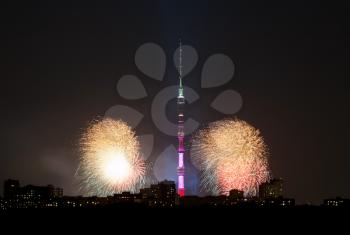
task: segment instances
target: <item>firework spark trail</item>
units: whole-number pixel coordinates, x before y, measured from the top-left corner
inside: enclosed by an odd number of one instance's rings
[[[206,129],[202,130],[194,137],[192,142],[191,157],[192,162],[201,172],[201,186],[204,191],[208,191],[215,195],[220,194],[228,194],[231,189],[236,189],[244,191],[245,195],[250,196],[256,194],[258,185],[269,180],[270,176],[267,158],[268,154],[267,147],[262,138],[259,131],[245,122],[237,119],[230,119],[211,123]]]
[[[76,175],[81,182],[81,187],[84,192],[89,195],[105,196],[126,191],[137,192],[144,184],[146,167],[145,162],[140,153],[140,145],[132,129],[123,121],[110,119],[103,119],[103,120],[92,123],[82,137],[80,143],[81,154],[79,166]]]

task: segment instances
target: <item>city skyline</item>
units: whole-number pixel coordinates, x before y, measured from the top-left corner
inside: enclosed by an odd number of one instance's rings
[[[341,208],[350,206],[350,199],[342,198],[343,197],[325,198],[321,204],[296,204],[294,198],[286,198],[283,194],[283,181],[280,177],[279,179],[273,179],[269,182],[263,183],[259,186],[259,194],[253,197],[245,197],[244,192],[236,189],[231,189],[228,195],[219,195],[215,196],[209,195],[200,197],[197,195],[181,195],[175,192],[177,187],[175,181],[170,181],[166,180],[152,184],[141,189],[137,192],[132,193],[127,191],[99,197],[95,195],[85,196],[80,195],[74,196],[64,195],[63,190],[50,184],[46,186],[27,185],[22,186],[18,180],[8,179],[4,181],[4,197],[0,197],[0,210],[24,209],[57,208],[73,209],[84,208],[145,208],[199,208],[203,207],[210,208],[287,208],[295,207],[302,208],[314,208],[319,206],[324,208],[337,207]]]

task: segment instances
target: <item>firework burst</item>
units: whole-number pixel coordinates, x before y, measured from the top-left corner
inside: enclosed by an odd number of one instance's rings
[[[268,154],[267,147],[262,138],[259,131],[244,121],[236,119],[229,119],[211,123],[206,129],[199,131],[197,135],[192,140],[191,159],[193,163],[201,172],[201,187],[204,191],[208,191],[214,195],[223,194],[228,194],[231,189],[243,190],[246,196],[255,195],[260,184],[269,180],[270,176],[267,158]]]
[[[81,183],[81,187],[83,192],[89,195],[105,196],[126,191],[134,192],[139,190],[144,184],[146,166],[144,160],[140,154],[140,145],[132,129],[123,121],[110,119],[108,118],[91,124],[81,138],[80,145],[81,152],[80,163],[76,175],[79,179]]]

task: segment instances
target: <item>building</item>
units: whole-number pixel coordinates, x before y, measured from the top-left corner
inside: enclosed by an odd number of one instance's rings
[[[345,207],[343,206],[349,207],[350,205],[350,199],[345,199],[340,197],[336,197],[336,198],[329,199],[325,199],[323,205],[323,206],[330,207]]]
[[[144,202],[150,206],[155,207],[174,207],[177,201],[176,185],[174,181],[171,181],[165,180],[157,184],[153,184],[148,188],[147,188],[140,190],[140,197]]]
[[[90,208],[103,207],[107,205],[115,204],[114,196],[108,197],[101,197],[93,196],[89,197],[77,196],[65,196],[63,197],[54,199],[54,202],[58,202],[58,207],[63,208]],[[55,204],[52,204],[52,206],[55,206]]]
[[[49,196],[53,198],[62,198],[63,196],[63,189],[61,188],[55,187],[52,185],[48,185],[47,187],[49,191]]]
[[[178,131],[177,135],[178,141],[178,165],[177,169],[178,179],[178,193],[180,196],[184,196],[185,194],[184,176],[185,172],[184,161],[184,155],[185,151],[184,146],[184,111],[185,99],[183,90],[182,79],[182,46],[180,41],[179,52],[179,64],[178,68],[179,74],[179,85],[177,101],[178,123]]]
[[[160,182],[158,185],[158,197],[163,203],[163,204],[172,206],[175,204],[176,196],[177,196],[176,191],[176,186],[174,181],[168,181],[167,180]]]
[[[3,210],[7,209],[6,208],[5,205],[5,201],[1,196],[0,198],[0,211]]]
[[[283,181],[280,177],[279,179],[273,179],[260,185],[259,188],[259,200],[257,200],[257,202],[259,206],[268,207],[291,207],[295,206],[295,200],[290,198],[284,198],[283,195]]]
[[[55,198],[57,197],[59,198],[63,196],[63,189],[61,188],[57,188],[52,185],[44,186],[39,186],[29,185],[21,187],[19,182],[20,181],[16,180],[9,179],[4,182],[4,198],[7,199],[26,199],[24,200],[31,199]]]
[[[236,205],[242,202],[244,202],[244,192],[236,189],[232,189],[234,190],[230,190],[229,194],[227,198],[227,204],[230,205]]]
[[[137,197],[136,194],[132,194],[129,192],[123,192],[120,194],[114,194],[113,198],[115,203],[134,203]]]
[[[9,180],[5,180],[4,185],[4,197],[5,199],[14,198],[16,197],[19,191],[20,185],[19,181],[17,180],[7,179]]]
[[[295,206],[295,201],[294,199],[279,197],[275,198],[269,197],[271,198],[265,198],[264,200],[260,200],[259,203],[260,206],[267,207],[291,207]]]
[[[49,198],[49,189],[46,187],[30,185],[26,185],[28,186],[21,187],[18,194],[19,199],[28,200],[36,200],[45,199]]]
[[[55,187],[51,185],[45,186],[40,186],[28,185],[26,186],[18,188],[17,197],[21,199],[33,199],[35,200],[53,198],[59,198],[63,196],[63,189],[61,188],[55,188]]]
[[[147,199],[152,197],[153,196],[152,191],[152,189],[150,188],[142,188],[144,189],[140,189],[140,194],[142,199]]]
[[[238,199],[242,199],[244,196],[244,192],[236,189],[234,189],[230,191],[229,194],[229,199],[233,200]]]
[[[40,186],[28,185],[21,187],[18,180],[13,180],[9,179],[4,182],[4,202],[7,208],[31,208],[54,207],[58,207],[58,198],[62,198],[63,194],[63,188],[57,188],[51,185],[45,186]]]
[[[282,197],[283,195],[283,180],[281,179],[273,179],[268,182],[262,183],[259,187],[259,198],[263,199],[268,198],[275,198]]]

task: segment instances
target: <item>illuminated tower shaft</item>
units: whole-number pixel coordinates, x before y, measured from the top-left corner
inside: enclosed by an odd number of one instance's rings
[[[178,166],[177,170],[178,178],[178,194],[181,196],[185,196],[184,177],[185,170],[184,165],[184,154],[185,150],[184,145],[184,110],[185,100],[183,92],[182,79],[182,46],[180,41],[179,54],[179,87],[177,101],[178,123],[178,135],[177,133],[178,141]]]

